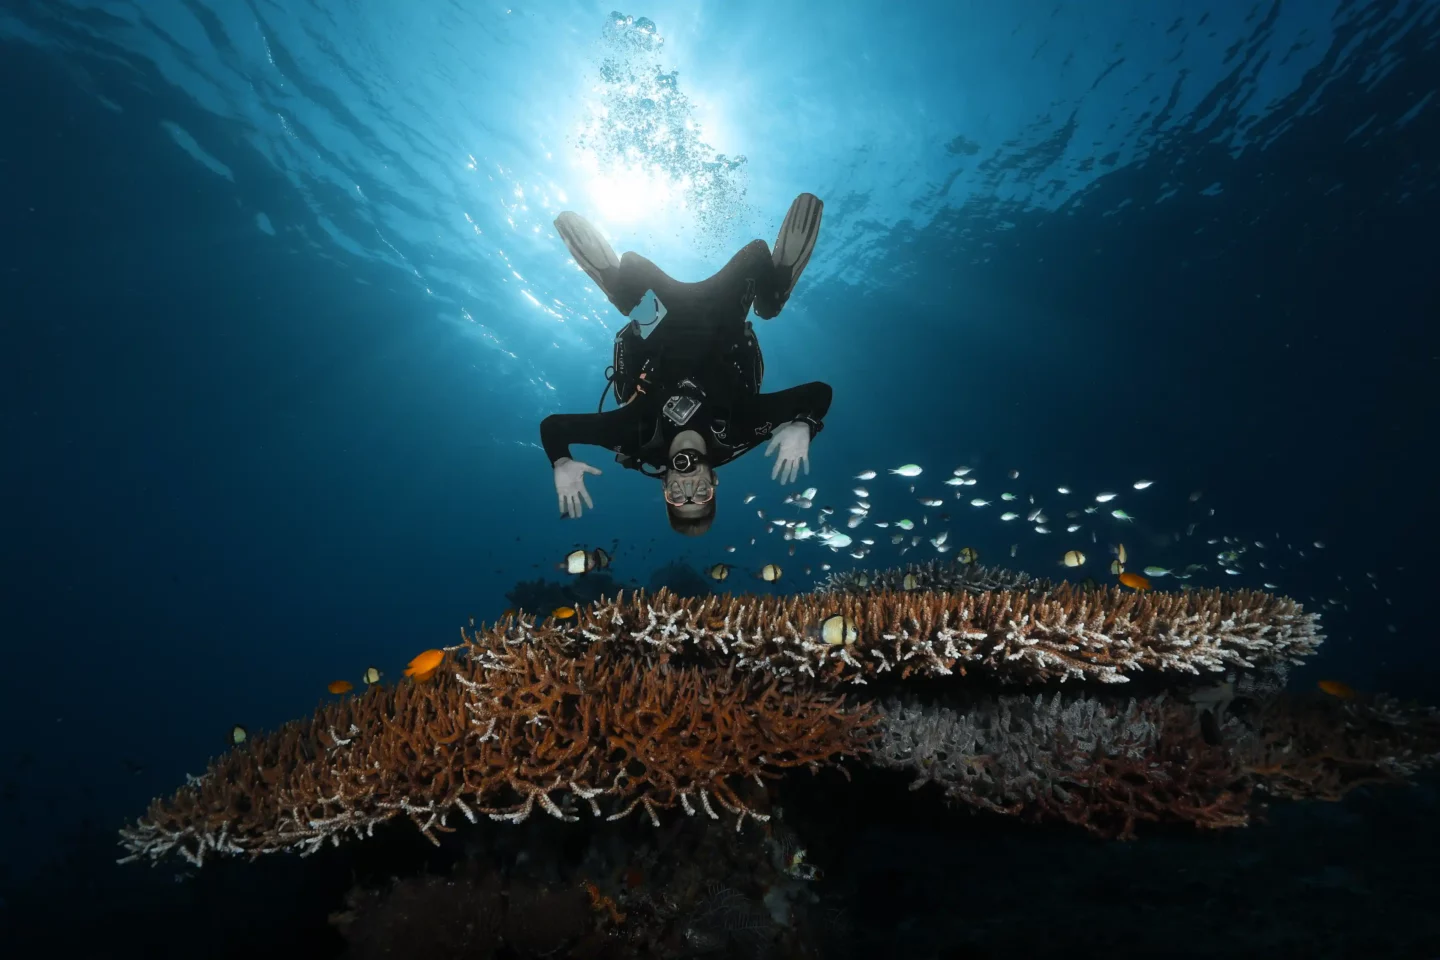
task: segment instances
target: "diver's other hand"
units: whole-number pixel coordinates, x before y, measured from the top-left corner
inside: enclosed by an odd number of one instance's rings
[[[811,427],[803,422],[793,421],[781,425],[773,433],[764,453],[767,458],[778,449],[779,452],[771,474],[772,479],[778,478],[781,485],[785,485],[797,478],[802,465],[807,476],[809,472],[808,449],[811,437]]]
[[[585,487],[584,478],[587,473],[597,475],[601,474],[601,470],[588,464],[566,457],[556,461],[554,465],[554,480],[561,517],[579,518],[582,514],[581,503],[593,510],[593,502]]]

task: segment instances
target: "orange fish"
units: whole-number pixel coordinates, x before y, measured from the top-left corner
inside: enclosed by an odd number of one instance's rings
[[[444,651],[437,649],[429,649],[418,655],[412,660],[404,671],[404,675],[422,679],[419,675],[431,673],[439,666],[444,657]]]
[[[572,607],[566,606],[559,606],[554,609],[551,615],[553,618],[561,620],[573,618],[576,614],[576,610]]]
[[[1132,572],[1122,572],[1118,578],[1121,583],[1137,591],[1143,591],[1151,589],[1151,584],[1149,580],[1143,576]]]
[[[1356,697],[1356,691],[1343,682],[1331,680],[1322,680],[1317,683],[1317,687],[1324,692],[1339,699],[1348,700]]]
[[[330,693],[338,695],[347,693],[353,690],[353,684],[344,680],[336,680],[328,684],[327,688]]]

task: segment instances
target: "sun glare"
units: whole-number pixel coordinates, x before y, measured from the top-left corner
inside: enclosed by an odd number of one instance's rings
[[[643,163],[595,170],[587,182],[588,193],[599,216],[610,223],[630,224],[663,216],[677,197],[676,186],[668,175]],[[679,205],[683,206],[684,198],[679,196]]]
[[[641,223],[650,232],[669,232],[677,228],[695,227],[703,234],[723,235],[744,208],[746,157],[721,154],[705,141],[701,122],[694,115],[695,107],[681,87],[679,70],[661,62],[662,38],[650,20],[617,15],[605,26],[606,49],[575,119],[572,160],[578,183],[584,183],[588,207],[602,222],[629,228]]]

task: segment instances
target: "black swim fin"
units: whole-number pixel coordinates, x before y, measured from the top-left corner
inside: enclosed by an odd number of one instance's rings
[[[608,297],[612,296],[612,288],[618,275],[620,261],[612,247],[596,228],[578,214],[571,211],[564,211],[555,219],[554,224],[576,262],[597,284]]]
[[[817,240],[823,211],[823,202],[813,194],[803,192],[793,201],[784,221],[772,252],[772,259],[777,271],[777,291],[781,304],[789,297],[811,257]]]

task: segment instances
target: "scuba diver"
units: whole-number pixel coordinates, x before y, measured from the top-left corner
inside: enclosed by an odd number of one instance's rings
[[[768,440],[765,455],[778,454],[770,476],[784,485],[809,469],[809,446],[832,402],[830,385],[816,381],[773,393],[759,393],[765,366],[748,312],[770,320],[782,310],[814,250],[824,205],[812,194],[801,194],[791,205],[773,250],[761,239],[750,242],[713,276],[696,283],[677,282],[647,258],[630,251],[620,257],[592,225],[573,212],[562,212],[554,223],[573,257],[629,322],[615,337],[613,364],[596,413],[550,415],[540,424],[541,443],[552,464],[561,517],[580,517],[582,504],[594,509],[583,480],[601,470],[570,457],[571,444],[589,444],[613,450],[620,465],[662,480],[667,513],[673,530],[694,537],[708,531],[715,514],[716,468]],[[619,407],[602,413],[606,393],[613,390]],[[653,309],[653,318],[642,320],[641,313]]]

